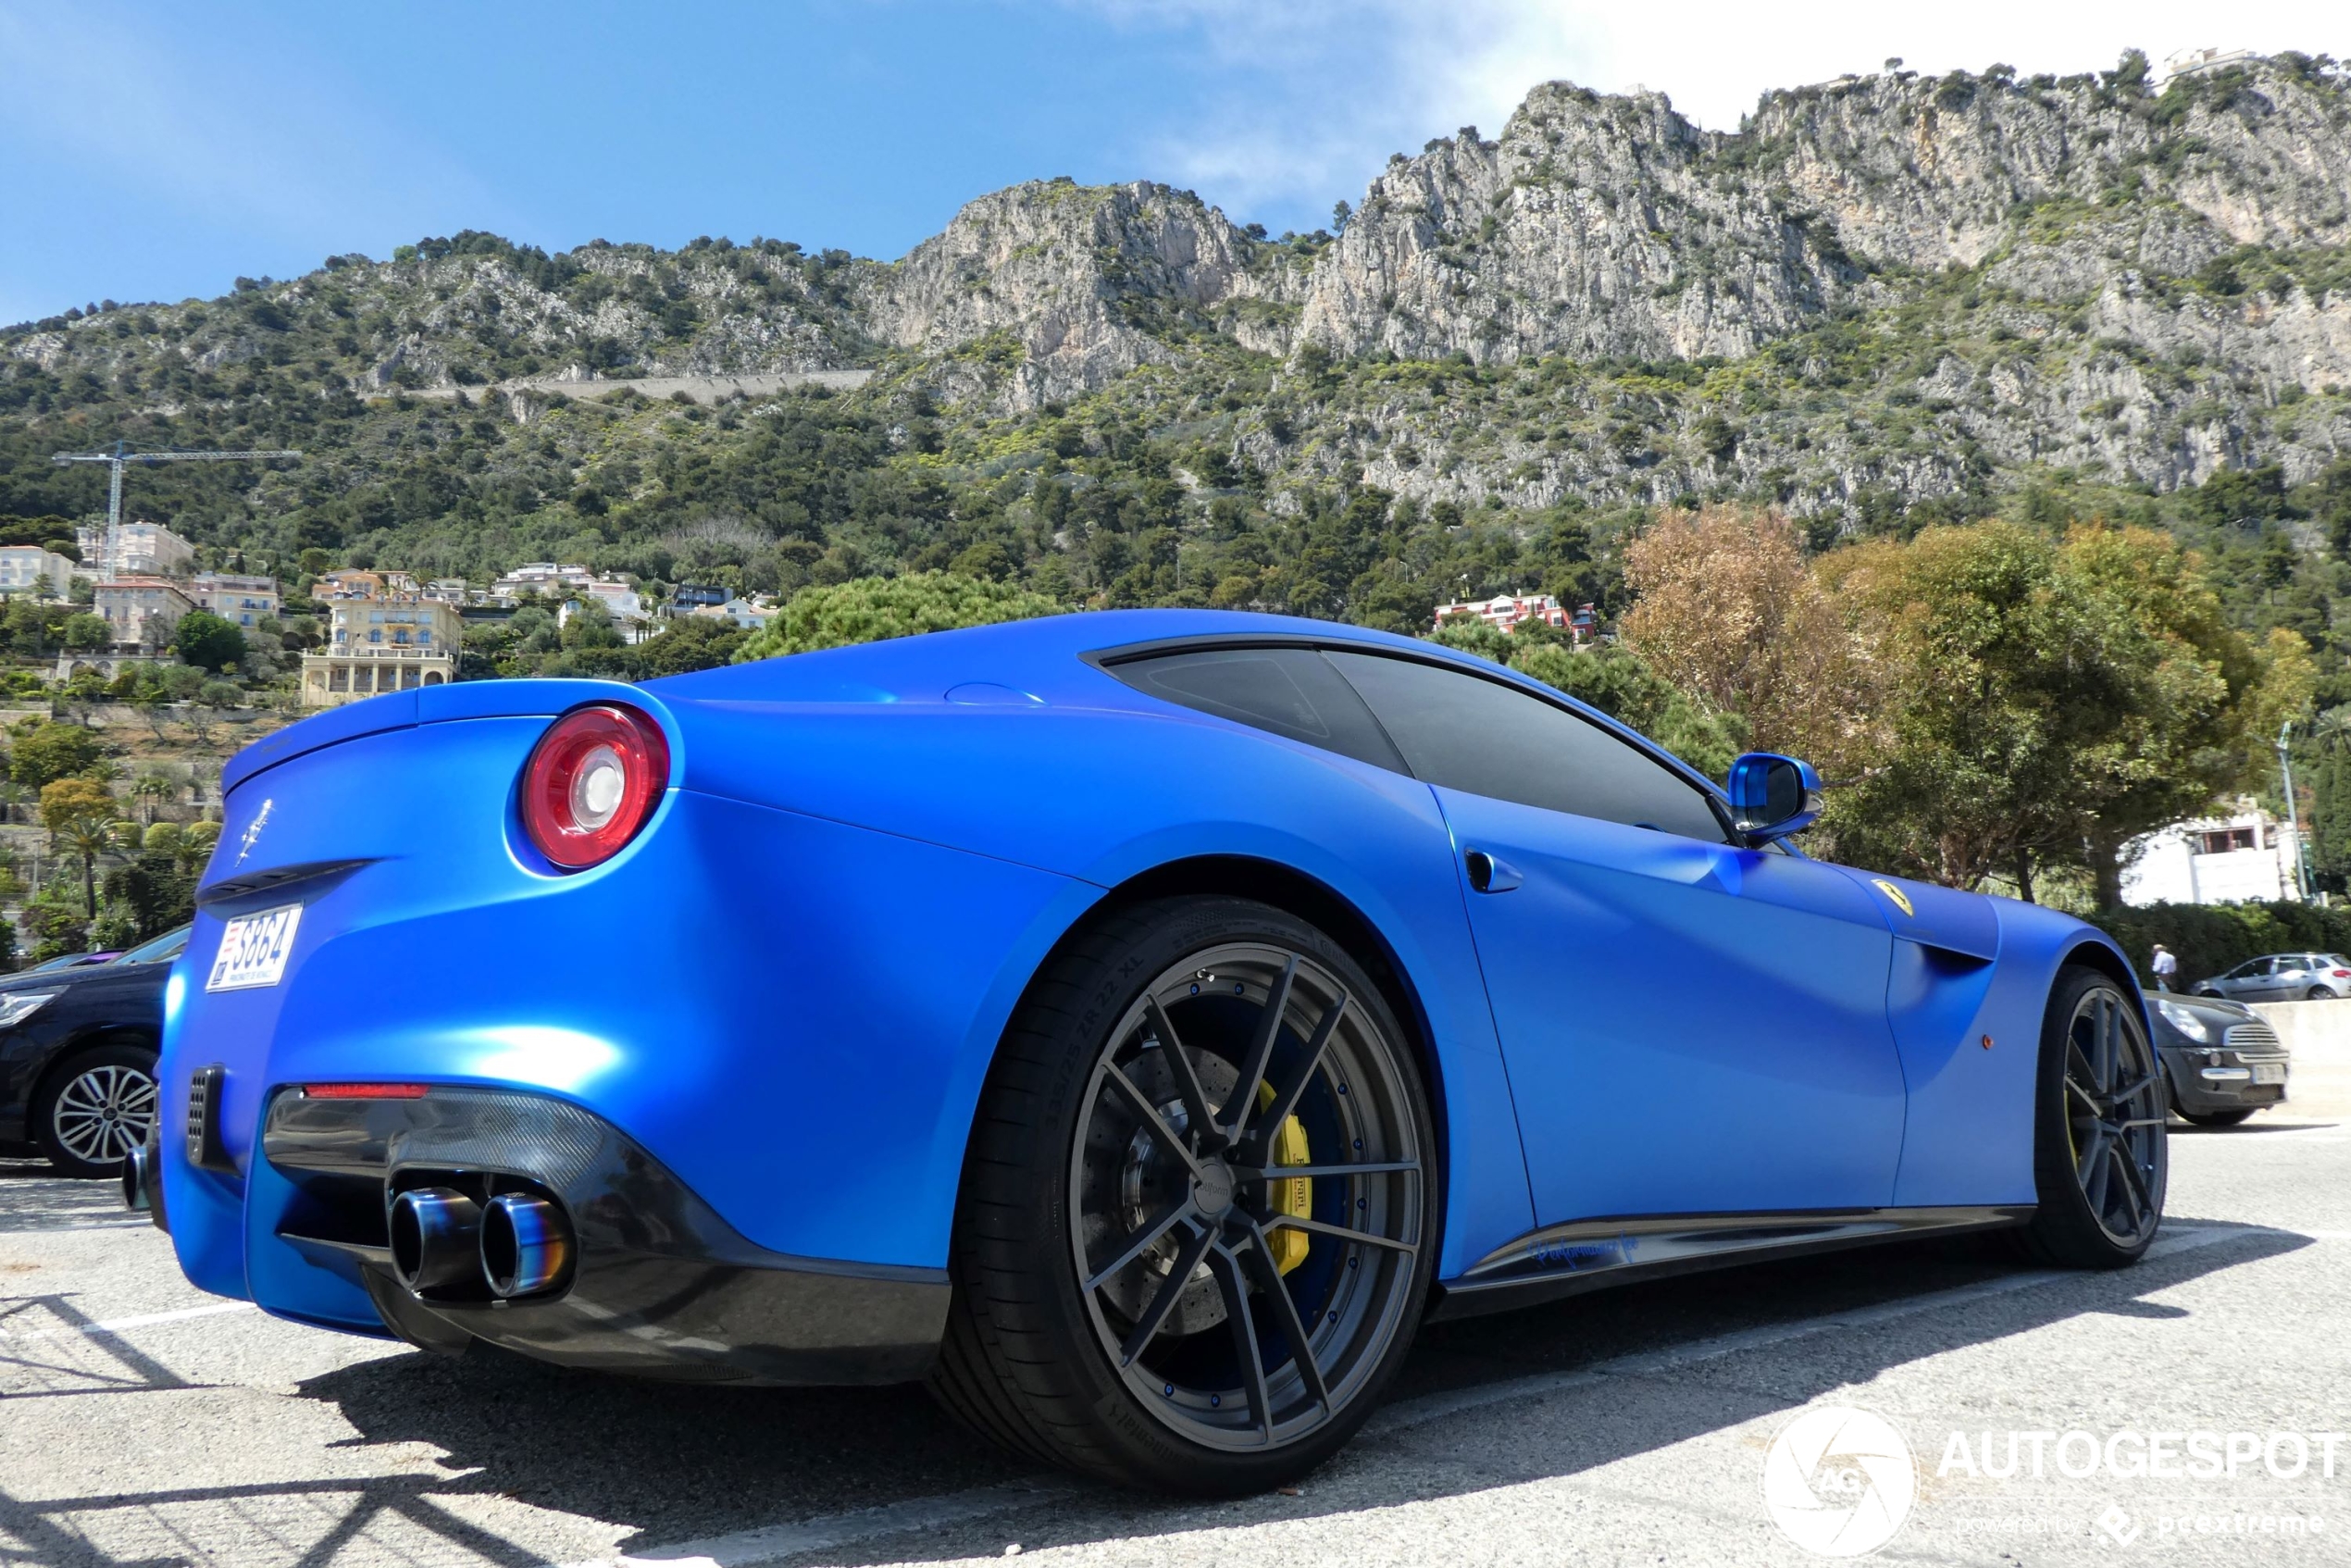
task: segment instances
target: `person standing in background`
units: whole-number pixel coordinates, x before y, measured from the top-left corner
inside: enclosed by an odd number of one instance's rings
[[[2177,970],[2176,957],[2160,942],[2153,944],[2151,968],[2157,989],[2167,992],[2175,989],[2172,981]]]

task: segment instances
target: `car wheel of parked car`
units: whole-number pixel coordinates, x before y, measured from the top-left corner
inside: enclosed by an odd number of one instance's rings
[[[32,1109],[32,1124],[38,1142],[52,1164],[68,1176],[93,1177],[117,1176],[131,1149],[146,1141],[156,1113],[155,1052],[134,1043],[104,1044],[76,1054],[53,1069]]]
[[[2330,1000],[2334,998],[2335,993],[2324,986],[2312,986],[2306,993],[2306,1000]]]
[[[1014,1448],[1121,1483],[1206,1496],[1251,1494],[1297,1477],[1334,1452],[1359,1426],[1402,1361],[1429,1289],[1441,1192],[1426,1092],[1402,1028],[1365,970],[1329,936],[1286,912],[1238,898],[1204,897],[1150,902],[1103,921],[1056,959],[1032,987],[992,1066],[967,1157],[952,1259],[956,1299],[933,1390],[964,1422]]]
[[[2220,991],[2210,988],[2198,988],[2191,993],[2193,996],[2218,1000],[2222,999]]]
[[[2167,1094],[2160,1067],[2136,1009],[2117,983],[2099,971],[2071,964],[2059,974],[2046,1019],[2036,1085],[2034,1141],[2037,1209],[2024,1238],[2028,1251],[2044,1262],[2070,1267],[2116,1267],[2134,1262],[2152,1241],[2159,1223],[2168,1178]]]
[[[2258,1107],[2248,1107],[2205,1113],[2195,1113],[2182,1109],[2177,1113],[2185,1120],[2196,1126],[2211,1127],[2225,1127],[2240,1125],[2252,1116]]]

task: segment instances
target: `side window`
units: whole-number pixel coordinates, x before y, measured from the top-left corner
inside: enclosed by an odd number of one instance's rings
[[[1312,648],[1255,648],[1180,653],[1109,666],[1109,674],[1145,693],[1185,707],[1212,714],[1400,773],[1408,770],[1355,691]]]
[[[1705,794],[1645,753],[1574,714],[1501,683],[1409,660],[1333,651],[1328,657],[1359,691],[1416,777],[1445,788],[1718,842],[1728,835]]]

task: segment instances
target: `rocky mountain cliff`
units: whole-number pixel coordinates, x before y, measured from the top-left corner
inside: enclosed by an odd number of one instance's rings
[[[2140,58],[2093,77],[1886,73],[1767,95],[1737,132],[1702,131],[1654,93],[1611,98],[1561,82],[1538,87],[1492,140],[1470,129],[1389,161],[1339,233],[1273,238],[1169,187],[1039,181],[982,196],[895,264],[770,241],[699,241],[677,253],[601,242],[554,256],[474,232],[405,248],[389,263],[344,256],[295,281],[246,280],[219,301],[99,309],[0,331],[0,413],[31,449],[79,419],[93,439],[223,410],[366,409],[374,397],[506,387],[505,414],[525,424],[545,404],[544,379],[602,380],[872,368],[867,397],[900,445],[966,470],[1026,445],[1065,456],[1116,448],[1113,426],[1182,447],[1181,480],[1200,492],[1250,485],[1278,509],[1286,485],[1372,484],[1419,503],[1524,509],[1743,496],[1779,504],[1835,532],[1922,505],[1963,512],[2044,478],[2160,494],[2239,468],[2306,483],[2351,447],[2351,76],[2329,61],[2285,55],[2151,83]]]

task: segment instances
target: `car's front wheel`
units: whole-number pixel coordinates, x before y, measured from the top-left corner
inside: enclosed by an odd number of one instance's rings
[[[51,1164],[66,1176],[80,1177],[116,1176],[131,1150],[146,1141],[156,1113],[155,1052],[137,1043],[122,1042],[101,1045],[77,1053],[52,1070],[31,1109],[34,1135]]]
[[[957,1299],[933,1389],[968,1425],[1017,1449],[1121,1483],[1198,1495],[1246,1495],[1294,1479],[1334,1452],[1359,1426],[1400,1363],[1424,1306],[1434,1259],[1439,1182],[1426,1091],[1401,1027],[1371,977],[1329,936],[1284,911],[1230,897],[1151,902],[1108,918],[1059,955],[1033,986],[993,1065],[967,1158],[952,1259]]]
[[[2159,1226],[2168,1176],[2167,1114],[2170,1101],[2159,1064],[2136,1007],[2110,977],[2084,965],[2061,969],[2047,1006],[2036,1081],[2034,1147],[2037,1207],[2024,1238],[2028,1251],[2042,1261],[2069,1267],[2117,1267],[2134,1262],[2151,1243]]]

